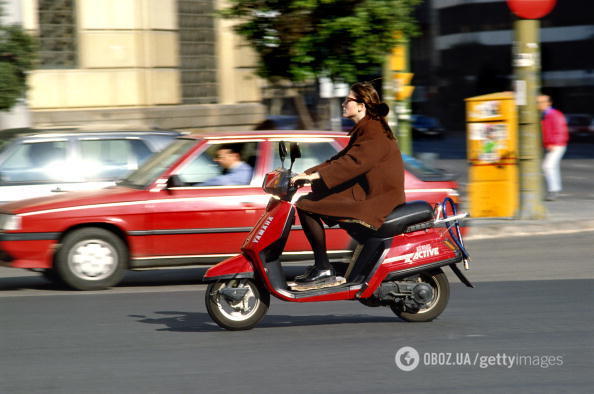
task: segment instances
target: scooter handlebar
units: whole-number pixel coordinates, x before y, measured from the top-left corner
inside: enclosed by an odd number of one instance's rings
[[[296,188],[297,189],[311,184],[311,181],[304,179],[299,179],[294,182],[290,181],[290,185],[288,186],[292,186]]]

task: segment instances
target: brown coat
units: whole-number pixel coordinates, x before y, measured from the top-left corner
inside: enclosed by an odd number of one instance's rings
[[[306,211],[332,217],[352,218],[376,229],[382,225],[387,215],[397,206],[405,202],[404,185],[404,170],[402,158],[397,142],[386,135],[380,122],[365,117],[354,127],[348,146],[329,160],[305,171],[308,175],[317,171],[322,179],[312,182],[312,193],[301,198],[297,203],[297,207]]]

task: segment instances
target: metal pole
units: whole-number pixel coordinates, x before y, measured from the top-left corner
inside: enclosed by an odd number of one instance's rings
[[[399,146],[401,151],[402,152],[411,156],[413,152],[410,120],[411,109],[411,95],[402,100],[398,101],[396,105],[397,106]],[[404,48],[405,57],[404,60],[404,68],[403,72],[407,73],[410,72],[409,41],[406,37],[402,37],[401,44]]]
[[[382,86],[383,94],[383,101],[387,104],[390,109],[386,120],[393,133],[396,137],[398,136],[397,119],[395,112],[396,112],[396,103],[394,99],[395,89],[395,81],[393,77],[393,72],[392,72],[390,59],[391,58],[387,57],[384,63],[383,70]]]
[[[543,194],[543,188],[541,172],[542,150],[541,138],[539,121],[540,117],[536,105],[536,100],[540,87],[539,77],[540,73],[540,39],[539,35],[540,21],[536,19],[517,19],[514,23],[514,70],[515,78],[516,102],[518,113],[520,155],[519,159],[520,181],[520,201],[521,205],[520,218],[525,219],[543,219],[548,215],[542,200]]]

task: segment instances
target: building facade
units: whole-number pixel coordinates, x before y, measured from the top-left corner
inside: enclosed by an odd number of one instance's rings
[[[255,54],[232,32],[232,23],[215,16],[215,10],[225,5],[219,0],[18,0],[20,4],[23,27],[38,36],[40,44],[39,67],[29,75],[28,105],[34,127],[81,125],[121,125],[198,130],[250,129],[264,118],[264,108],[261,104],[261,80],[254,76]]]
[[[419,11],[423,35],[413,42],[413,67],[416,74],[415,83],[422,86],[420,90],[423,94],[416,103],[420,111],[430,111],[444,119],[450,127],[462,127],[464,120],[464,98],[494,92],[513,90],[513,68],[512,63],[513,23],[515,19],[504,0],[428,0]],[[594,49],[594,3],[586,0],[563,0],[558,2],[550,14],[541,19],[541,91],[552,96],[556,107],[571,113],[594,113]]]

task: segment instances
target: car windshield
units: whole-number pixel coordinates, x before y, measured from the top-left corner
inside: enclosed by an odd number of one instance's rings
[[[428,166],[427,164],[415,158],[405,154],[402,154],[402,156],[406,170],[408,171],[423,181],[447,181],[455,179],[454,175],[445,171],[444,170]]]
[[[145,188],[153,182],[167,169],[175,162],[199,142],[194,139],[178,139],[173,142],[166,148],[152,157],[140,167],[118,183],[118,185],[141,189]]]

